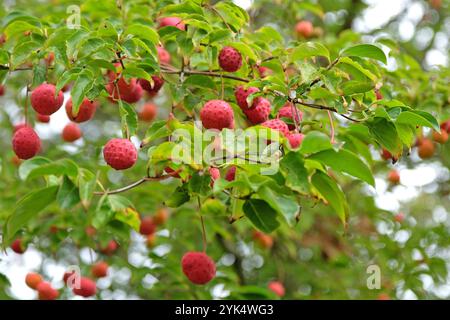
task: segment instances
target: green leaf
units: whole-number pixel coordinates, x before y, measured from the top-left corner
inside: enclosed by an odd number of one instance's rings
[[[147,26],[140,24],[134,24],[126,28],[126,33],[129,34],[136,36],[138,38],[147,40],[151,41],[155,45],[159,43],[159,37],[158,33],[151,28]]]
[[[78,173],[78,168],[77,164],[73,161],[69,159],[60,159],[50,163],[48,159],[42,158],[38,158],[36,159],[31,159],[24,163],[25,167],[21,170],[21,178],[25,180],[26,179],[31,179],[42,176],[54,175],[57,176],[65,175],[75,177]]]
[[[306,154],[315,153],[324,150],[333,148],[332,147],[329,137],[323,133],[318,131],[312,131],[305,135],[300,148],[299,150],[302,154]]]
[[[117,211],[114,217],[114,219],[122,222],[128,225],[134,229],[135,231],[139,231],[140,227],[140,218],[138,212],[134,209],[130,207]]]
[[[312,184],[317,190],[323,198],[327,200],[328,204],[331,206],[343,223],[345,223],[348,214],[348,210],[344,194],[335,181],[328,176],[324,173],[320,171],[316,171],[316,173],[312,176],[311,181]]]
[[[344,172],[352,176],[360,179],[364,181],[373,186],[376,185],[372,174],[368,166],[359,158],[353,153],[347,150],[343,149],[337,151],[333,149],[328,149],[312,155],[307,158],[313,160],[319,161],[335,170],[340,172]]]
[[[93,193],[95,189],[96,183],[96,176],[91,172],[85,169],[80,169],[79,172],[78,178],[79,194],[81,201],[84,207],[86,208],[88,207],[93,196]]]
[[[166,125],[167,121],[165,120],[157,120],[159,121],[154,121],[147,130],[145,137],[143,141],[143,144],[147,144],[152,141],[158,139],[166,137],[170,135],[170,131]]]
[[[294,62],[305,58],[309,58],[315,56],[321,56],[326,57],[329,61],[330,59],[330,54],[327,48],[323,45],[317,42],[305,42],[296,47],[291,54],[290,61]]]
[[[264,185],[259,188],[257,193],[258,197],[266,202],[275,210],[284,217],[287,223],[292,226],[297,222],[300,209],[299,205],[296,198],[284,187],[279,186],[274,182]]]
[[[280,163],[282,173],[286,180],[286,184],[289,188],[302,194],[306,194],[309,192],[309,188],[308,173],[304,165],[304,160],[302,155],[298,152],[290,152],[285,156],[283,157]]]
[[[95,78],[93,73],[87,69],[82,70],[77,76],[72,88],[71,87],[72,110],[72,114],[78,114],[79,108],[88,91],[92,88]]]
[[[31,171],[45,164],[47,164],[51,163],[51,160],[46,158],[37,156],[31,159],[25,161],[20,165],[18,173],[21,180],[26,180]]]
[[[413,126],[424,126],[429,127],[437,131],[440,131],[439,124],[435,118],[430,114],[426,112],[417,110],[411,111],[404,111],[400,113],[396,120],[396,123],[403,124],[407,124]]]
[[[43,64],[36,64],[33,68],[33,76],[32,87],[36,87],[42,83],[45,82],[46,78],[47,67]]]
[[[345,82],[341,84],[340,88],[342,91],[344,95],[350,95],[358,93],[364,93],[373,90],[374,86],[375,85],[371,82],[359,81],[355,80],[351,80]]]
[[[354,56],[374,59],[379,61],[385,64],[387,64],[387,60],[386,56],[383,51],[378,47],[374,45],[368,44],[360,44],[362,45],[358,45],[347,48],[342,51],[340,55],[343,56]]]
[[[273,231],[278,228],[280,224],[277,218],[277,213],[266,201],[258,199],[250,199],[245,202],[243,206],[243,210],[245,215],[252,223],[255,227],[265,233],[269,233]]]
[[[204,214],[209,215],[220,216],[224,215],[226,211],[226,207],[225,206],[220,200],[216,199],[206,199],[208,200],[204,201],[201,207],[201,213]]]
[[[29,193],[17,202],[16,206],[12,214],[8,218],[4,226],[2,246],[5,247],[11,242],[16,232],[26,225],[29,221],[53,202],[55,201],[58,188],[58,186],[51,186],[36,190]]]
[[[66,176],[63,177],[63,182],[60,187],[57,194],[57,201],[59,205],[62,209],[69,209],[76,205],[76,204],[80,202],[79,190],[78,189],[76,185]]]
[[[134,108],[129,104],[121,100],[119,100],[119,108],[121,119],[122,127],[122,132],[124,137],[128,138],[134,135],[136,132],[138,124],[138,119],[137,114]]]
[[[175,208],[180,206],[186,202],[190,200],[190,197],[187,190],[184,186],[179,186],[181,187],[177,187],[177,188],[172,194],[165,202],[165,204],[169,207]]]
[[[197,171],[196,173],[194,173],[189,181],[188,188],[189,192],[191,196],[204,195],[205,195],[210,191],[211,177],[207,174],[200,175]]]
[[[402,150],[402,143],[399,137],[395,126],[391,120],[390,122],[387,118],[376,117],[371,120],[364,123],[369,129],[370,133],[376,141],[393,154],[399,154]]]
[[[215,89],[216,87],[215,83],[214,82],[211,78],[211,77],[200,75],[191,75],[185,80],[184,85],[192,87],[204,88],[209,89]]]

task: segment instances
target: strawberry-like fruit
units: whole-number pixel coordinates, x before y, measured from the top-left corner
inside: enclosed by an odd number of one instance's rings
[[[12,246],[10,246],[13,251],[18,254],[23,254],[25,251],[26,250],[22,244],[22,240],[19,238],[17,239],[15,239],[11,245]]]
[[[238,86],[235,91],[235,95],[237,103],[240,108],[245,111],[245,110],[249,109],[249,107],[247,101],[247,97],[251,94],[255,93],[259,91],[259,89],[255,87],[250,87],[246,89],[242,86]],[[256,105],[258,97],[252,102],[252,107]]]
[[[19,158],[24,160],[29,159],[35,156],[39,151],[41,147],[41,142],[39,137],[36,133],[31,127],[25,126],[15,132],[13,136],[12,143],[13,149],[15,153]]]
[[[82,134],[82,133],[79,127],[76,123],[68,123],[64,128],[62,132],[62,139],[67,142],[73,142],[81,138]]]
[[[238,70],[239,70],[242,65],[242,57],[239,51],[232,47],[226,47],[222,48],[219,54],[218,58],[220,67],[225,71],[230,72],[234,72]]]
[[[300,147],[301,144],[304,138],[304,135],[301,133],[291,133],[287,135],[287,136],[289,143],[292,149],[296,149],[296,148]]]
[[[64,100],[64,96],[61,90],[55,97],[56,87],[51,84],[43,83],[33,90],[31,94],[31,104],[35,111],[40,114],[45,115],[50,115],[57,111],[62,105]]]
[[[80,277],[80,284],[79,288],[74,287],[72,290],[74,294],[84,297],[90,297],[95,295],[97,290],[96,287],[96,283],[92,280],[88,278],[84,277]]]
[[[161,89],[164,83],[165,82],[163,78],[158,76],[152,76],[153,84],[153,86],[148,80],[144,79],[140,79],[139,82],[143,89],[153,96],[154,95]]]
[[[115,138],[108,141],[103,150],[103,155],[105,160],[108,165],[117,170],[123,170],[129,168],[133,166],[137,160],[137,151],[135,147],[131,141],[124,139]]]
[[[5,87],[2,85],[0,85],[0,96],[3,96],[5,92]]]
[[[159,19],[159,26],[160,28],[168,26],[172,26],[177,28],[183,31],[186,29],[185,25],[180,18],[176,17],[164,17]]]
[[[285,295],[285,289],[282,283],[278,281],[270,281],[268,285],[268,289],[275,293],[277,296],[282,297]]]
[[[296,24],[295,29],[295,30],[298,36],[306,38],[308,38],[312,36],[314,29],[312,23],[309,21],[300,21]]]
[[[202,252],[187,252],[183,257],[181,263],[183,272],[192,283],[200,285],[206,284],[214,278],[216,273],[216,267],[214,261],[208,256]]]
[[[25,278],[25,282],[29,288],[36,290],[37,286],[43,281],[42,277],[40,274],[33,272],[31,272],[27,274]]]
[[[289,129],[286,123],[283,121],[279,119],[270,119],[272,120],[268,120],[261,124],[262,126],[275,130],[279,131],[281,133],[286,136],[289,134]]]
[[[160,64],[161,63],[165,64],[169,64],[171,59],[170,53],[163,47],[161,46],[157,46],[157,51]]]
[[[271,111],[271,106],[270,101],[265,98],[261,97],[258,97],[254,102],[251,109],[244,110],[244,112],[250,122],[255,125],[267,121]]]
[[[152,103],[147,103],[143,105],[142,108],[138,114],[140,120],[147,122],[151,122],[156,117],[157,111],[157,107]]]
[[[106,86],[106,89],[110,95],[110,98],[114,101],[120,99],[126,102],[130,103],[134,103],[138,101],[142,98],[143,93],[143,89],[137,79],[133,78],[127,82],[122,76],[117,83],[117,88],[114,82],[116,80],[112,79]],[[120,92],[120,97],[118,96]]]
[[[73,105],[71,97],[67,102],[65,106],[65,108],[68,118],[72,121],[79,123],[85,122],[93,118],[94,115],[96,111],[97,103],[86,98],[83,100],[76,115],[74,115],[72,111]]]
[[[156,228],[157,226],[152,217],[148,216],[141,218],[140,228],[139,232],[143,235],[147,235],[152,234],[156,232]]]
[[[39,300],[54,300],[58,298],[59,294],[58,290],[54,289],[51,285],[50,283],[43,281],[44,282],[40,282],[37,286],[36,289],[38,293]]]
[[[97,278],[99,278],[106,277],[108,273],[108,267],[109,267],[107,263],[103,261],[99,261],[92,266],[91,271],[92,275]]]
[[[214,129],[221,130],[224,128],[234,128],[234,114],[232,109],[230,105],[226,102],[222,100],[209,100],[203,107],[200,112],[200,116],[203,126],[207,129]]]
[[[227,171],[225,175],[225,179],[230,182],[235,180],[236,172],[236,168],[237,170],[236,166],[231,166],[233,167],[230,167]]]

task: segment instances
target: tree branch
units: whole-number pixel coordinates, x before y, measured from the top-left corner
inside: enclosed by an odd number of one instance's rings
[[[165,180],[178,174],[180,170],[179,170],[172,172],[165,175],[154,177],[146,177],[142,178],[131,184],[118,189],[112,190],[111,191],[95,192],[92,194],[96,195],[115,194],[124,192],[132,189],[137,187],[142,184],[149,181],[160,181]]]

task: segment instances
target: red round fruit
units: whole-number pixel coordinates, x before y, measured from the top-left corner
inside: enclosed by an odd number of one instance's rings
[[[434,141],[439,142],[437,143],[443,144],[447,142],[449,137],[449,135],[445,129],[441,129],[441,131],[440,132],[434,131],[433,132],[432,136]]]
[[[277,296],[282,297],[285,295],[285,289],[282,283],[278,281],[270,281],[268,285],[269,290],[270,290],[276,294]]]
[[[157,114],[157,107],[152,103],[147,103],[143,105],[142,108],[138,114],[139,115],[139,119],[143,120],[141,121],[149,122],[153,121]]]
[[[171,59],[170,53],[164,48],[161,46],[157,46],[158,57],[160,62],[161,63],[165,64],[169,64]]]
[[[299,110],[289,102],[287,102],[278,112],[278,117],[282,118],[286,118],[291,119],[294,123],[294,119],[299,123],[302,121],[303,115],[301,111]],[[294,130],[295,128],[295,124],[289,124],[288,126],[290,130]]]
[[[51,284],[45,281],[41,282],[37,285],[36,289],[38,293],[39,300],[54,300],[59,296],[59,292],[51,286]]]
[[[128,84],[125,79],[122,77],[117,81],[117,87],[114,83],[115,80],[111,80],[106,86],[107,91],[110,95],[110,98],[114,101],[120,99],[126,102],[130,103],[134,103],[138,101],[142,98],[143,93],[143,89],[137,79],[133,78],[129,80]],[[120,97],[118,96],[120,92]]]
[[[420,158],[425,159],[431,158],[434,155],[435,149],[434,143],[429,139],[424,138],[423,140],[422,138],[418,147],[418,153]]]
[[[260,76],[260,77],[264,78],[265,77],[272,73],[272,70],[270,68],[263,66],[259,66],[258,68],[258,72]]]
[[[202,252],[187,252],[183,257],[181,263],[183,272],[192,283],[200,285],[205,284],[212,280],[215,276],[216,271],[216,267],[214,261],[208,256]]]
[[[40,114],[45,115],[50,115],[57,111],[62,105],[64,100],[64,96],[61,90],[58,94],[55,99],[55,95],[56,87],[51,84],[43,83],[33,90],[31,94],[31,104],[35,111]]]
[[[397,222],[402,223],[404,221],[405,217],[404,213],[400,212],[394,216],[394,220]]]
[[[77,115],[73,115],[72,111],[73,103],[71,97],[67,102],[65,106],[66,113],[69,119],[74,122],[81,123],[89,120],[92,119],[96,111],[97,103],[86,98],[83,100],[79,108]]]
[[[382,100],[383,98],[383,96],[379,90],[377,90],[375,91],[376,99],[378,100]]]
[[[446,132],[450,134],[450,120],[449,120],[442,122],[440,126],[440,128],[445,130]]]
[[[22,244],[22,240],[20,238],[15,240],[14,241],[11,245],[11,249],[16,253],[18,254],[22,254],[24,253],[26,249],[24,248]]]
[[[160,28],[168,26],[172,26],[177,28],[183,31],[186,29],[185,25],[180,18],[176,17],[164,17],[159,19],[159,26]]]
[[[211,188],[214,184],[214,181],[220,178],[220,171],[219,169],[214,167],[210,167],[209,169],[209,173],[211,177]]]
[[[236,171],[237,167],[235,166],[233,166],[229,168],[226,173],[225,178],[227,181],[231,181],[230,182],[235,180]]]
[[[95,295],[97,290],[96,287],[96,283],[92,280],[88,278],[84,277],[80,277],[80,284],[79,288],[73,288],[72,290],[74,294],[84,297],[90,297]]]
[[[94,264],[91,269],[92,275],[97,278],[106,277],[108,273],[108,267],[109,267],[107,263],[103,261],[101,261]]]
[[[114,240],[110,240],[106,246],[100,249],[100,250],[103,254],[110,255],[114,253],[118,248],[118,245],[116,241]]]
[[[38,122],[45,123],[49,123],[50,121],[50,117],[51,116],[47,115],[36,114],[36,119]]]
[[[252,108],[245,110],[244,111],[245,114],[250,122],[255,125],[258,124],[262,123],[268,120],[271,110],[271,108],[270,101],[265,98],[259,97],[253,102]]]
[[[31,272],[27,274],[25,278],[25,282],[29,288],[36,290],[38,285],[43,281],[42,277],[40,274],[32,272]]]
[[[286,136],[289,134],[289,129],[286,123],[283,121],[279,119],[270,119],[272,120],[268,120],[261,124],[262,126],[276,130]]]
[[[62,139],[67,142],[73,142],[79,139],[82,135],[82,133],[78,125],[74,123],[68,123],[64,128],[62,134]]]
[[[381,152],[381,156],[384,160],[388,160],[392,158],[392,154],[387,150],[383,148]]]
[[[234,72],[238,70],[239,70],[242,65],[242,57],[239,51],[232,47],[223,47],[219,54],[218,58],[220,67],[225,71],[230,72]]]
[[[247,97],[251,94],[255,93],[259,91],[259,89],[255,87],[249,87],[246,89],[242,86],[238,86],[235,91],[235,95],[237,103],[240,108],[245,111],[245,110],[249,109],[249,107],[247,101]],[[256,99],[255,98],[252,104],[253,108],[256,104]]]
[[[164,83],[165,82],[163,78],[158,76],[152,76],[153,84],[153,86],[148,80],[142,79],[140,79],[139,82],[142,88],[146,91],[152,95],[155,95],[162,87]]]
[[[103,150],[103,155],[105,160],[108,165],[117,170],[122,170],[127,169],[133,166],[137,160],[137,151],[135,147],[131,141],[124,139],[115,138],[108,141]]]
[[[297,35],[305,38],[309,38],[313,33],[314,29],[312,23],[309,21],[300,21],[296,24],[295,29]]]
[[[2,85],[0,85],[0,96],[3,96],[5,92],[5,87]]]
[[[140,228],[139,232],[143,235],[147,235],[152,234],[156,232],[156,227],[157,227],[152,217],[147,216],[142,218],[141,219]]]
[[[304,135],[301,133],[293,133],[287,135],[288,140],[291,147],[292,148],[294,149],[299,148],[304,138]]]
[[[23,160],[32,158],[38,153],[41,147],[41,142],[39,137],[36,133],[31,127],[25,126],[14,133],[12,141],[13,150],[18,157]]]
[[[273,245],[273,241],[274,243],[273,237],[267,234],[265,234],[259,231],[254,231],[253,234],[253,238],[256,243],[261,247],[265,249],[270,249]]]
[[[207,129],[214,129],[221,130],[224,128],[234,128],[234,114],[232,109],[228,103],[222,100],[209,100],[203,107],[200,112],[200,116],[203,126]]]
[[[388,175],[388,180],[393,184],[398,184],[400,181],[400,175],[397,170],[394,170],[394,169],[390,171]]]
[[[158,209],[153,219],[153,221],[156,225],[160,225],[165,224],[169,217],[169,213],[167,209],[165,208],[161,208],[159,209]]]

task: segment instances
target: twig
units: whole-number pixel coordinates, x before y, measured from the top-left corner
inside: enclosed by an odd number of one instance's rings
[[[334,144],[335,142],[335,133],[333,121],[332,116],[330,111],[327,111],[330,122],[331,130],[331,144]]]
[[[172,172],[165,175],[154,177],[146,177],[142,178],[135,182],[131,184],[118,189],[113,190],[109,191],[94,192],[93,194],[96,195],[115,194],[124,192],[134,188],[146,182],[151,181],[161,181],[169,178],[179,173],[179,170]]]

